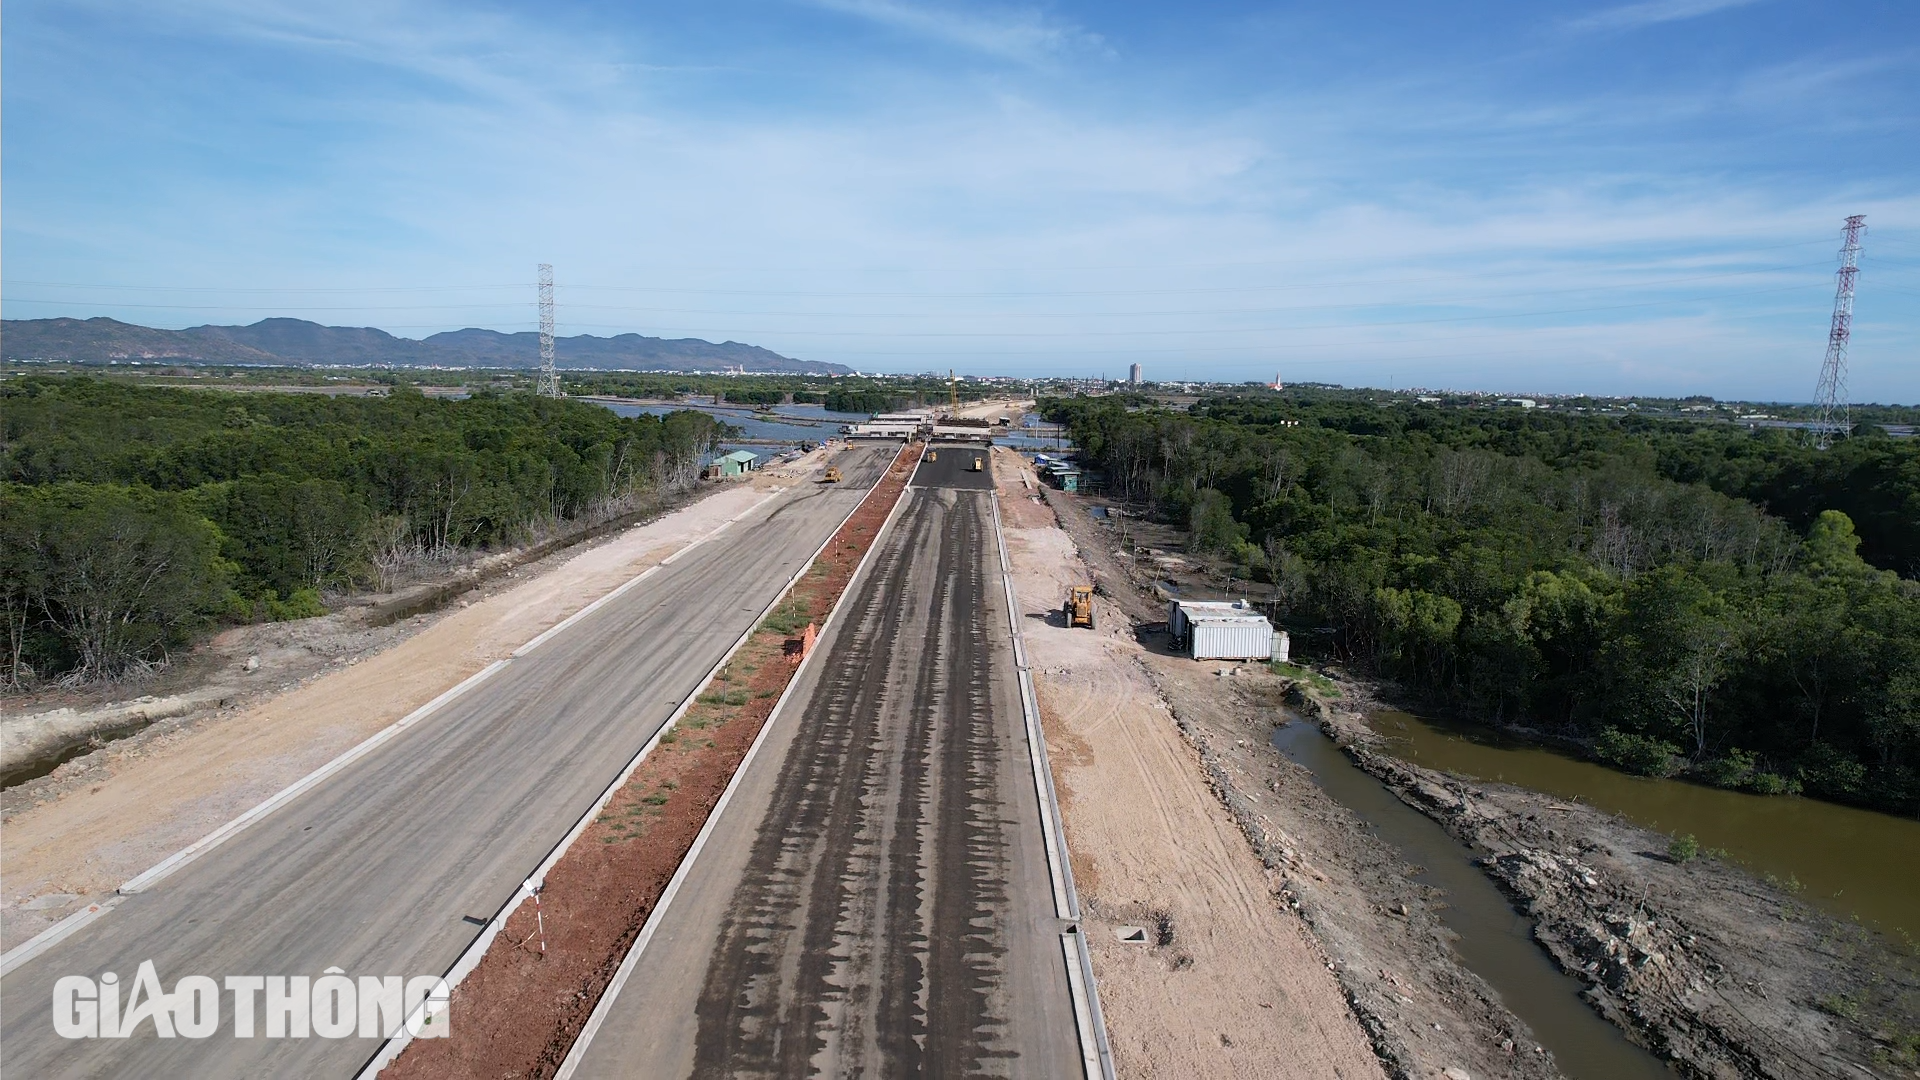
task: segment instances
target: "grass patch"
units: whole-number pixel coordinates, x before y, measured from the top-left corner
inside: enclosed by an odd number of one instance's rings
[[[798,631],[811,621],[811,615],[805,602],[796,597],[790,597],[778,605],[762,624],[762,628],[781,635],[790,635]]]
[[[1269,669],[1275,674],[1304,684],[1320,695],[1331,698],[1339,698],[1340,691],[1334,682],[1323,675],[1301,666],[1288,662],[1269,661]]]

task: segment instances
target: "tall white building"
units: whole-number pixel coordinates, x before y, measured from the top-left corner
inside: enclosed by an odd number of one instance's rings
[[[1134,363],[1130,365],[1128,381],[1130,384],[1137,385],[1143,382],[1143,371],[1141,363]]]

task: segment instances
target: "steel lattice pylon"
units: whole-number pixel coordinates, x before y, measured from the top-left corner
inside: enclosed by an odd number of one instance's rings
[[[555,361],[554,281],[552,264],[540,263],[538,267],[539,344],[541,366],[537,389],[540,395],[559,398],[560,390]]]
[[[1841,262],[1827,350],[1817,385],[1815,399],[1818,415],[1814,432],[1816,444],[1821,450],[1830,447],[1834,438],[1849,435],[1852,428],[1847,380],[1847,356],[1860,248],[1860,238],[1865,230],[1864,215],[1854,215],[1847,218],[1843,227],[1843,245],[1839,253]]]

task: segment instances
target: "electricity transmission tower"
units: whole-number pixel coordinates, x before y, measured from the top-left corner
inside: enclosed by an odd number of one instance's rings
[[[538,268],[539,341],[541,365],[537,391],[541,396],[560,397],[560,391],[555,362],[554,282],[552,264],[540,263]]]
[[[1814,430],[1816,446],[1821,449],[1829,448],[1834,438],[1848,435],[1852,428],[1847,380],[1847,356],[1860,248],[1860,238],[1865,229],[1863,215],[1852,215],[1845,220],[1836,295],[1827,349],[1816,390],[1817,421]]]

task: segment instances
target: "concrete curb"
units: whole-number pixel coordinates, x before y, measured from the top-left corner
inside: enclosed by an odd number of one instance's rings
[[[1088,1080],[1116,1080],[1111,1048],[1099,1002],[1098,989],[1081,921],[1081,910],[1074,884],[1052,776],[1038,713],[1037,700],[1020,624],[1020,612],[1000,513],[998,491],[991,492],[995,534],[1005,590],[1023,712],[1038,794],[1058,917],[1075,922],[1062,936],[1062,946]]]
[[[570,1080],[582,1063],[592,1042],[631,975],[710,836],[814,657],[824,650],[816,647],[804,656],[741,761],[649,916],[560,1066],[553,1080]],[[844,608],[841,602],[863,575],[904,506],[909,487],[903,486],[899,496],[819,630],[823,639]]]
[[[493,663],[334,758],[312,772],[118,887],[114,894],[59,922],[0,957],[1,978],[118,905],[124,898],[142,892],[217,847],[428,716],[498,672],[566,628],[638,584],[674,558],[714,537],[784,492],[774,492],[685,545],[667,559],[651,567],[513,651],[508,658]]]
[[[673,730],[709,683],[758,630],[761,623],[804,576],[840,529],[865,503],[864,497],[761,611],[696,686],[645,743],[514,894],[504,902],[477,937],[465,949],[445,977],[449,995],[478,966],[512,914],[527,897],[535,895],[543,886],[545,877],[658,745],[664,735]],[[372,1080],[410,1045],[419,1017],[433,1002],[429,999],[401,1023],[356,1075],[356,1080]],[[669,555],[647,573],[665,566],[722,530],[725,525]],[[775,492],[726,522],[729,526],[785,492]],[[530,650],[567,625],[564,621],[521,648]],[[590,609],[583,609],[575,618],[585,616]],[[637,584],[644,573],[627,584]]]

